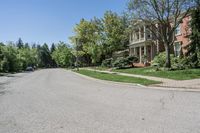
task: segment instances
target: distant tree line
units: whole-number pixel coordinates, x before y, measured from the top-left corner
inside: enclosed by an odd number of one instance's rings
[[[66,45],[65,43],[61,42],[57,44],[52,44],[50,48],[49,47],[45,42],[43,45],[38,44],[34,44],[30,45],[29,43],[23,43],[22,39],[20,37],[19,40],[15,43],[10,42],[9,44],[0,43],[0,72],[19,72],[24,70],[28,67],[41,68],[62,67],[68,67],[73,65],[72,61],[73,55],[70,46]]]

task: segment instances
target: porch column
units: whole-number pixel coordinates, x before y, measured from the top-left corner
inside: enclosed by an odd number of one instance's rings
[[[146,40],[146,26],[144,24],[144,40]]]
[[[144,49],[144,55],[147,55],[147,46],[145,44]]]
[[[141,28],[139,26],[139,40],[141,40]]]
[[[151,44],[151,62],[153,59],[153,55],[154,49],[153,48],[153,44]]]
[[[140,45],[139,50],[139,55],[140,63],[142,63],[142,47]]]
[[[134,55],[138,54],[136,52],[136,47],[134,47]]]
[[[133,30],[132,35],[132,41],[136,40],[135,39],[135,32]]]

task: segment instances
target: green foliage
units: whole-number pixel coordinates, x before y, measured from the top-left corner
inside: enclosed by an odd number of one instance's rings
[[[54,43],[51,45],[51,47],[50,52],[52,57],[53,52],[56,50],[56,47]],[[56,61],[52,58],[51,63],[51,65],[52,67],[56,67],[57,65]]]
[[[129,66],[128,60],[126,58],[122,57],[118,57],[112,64],[113,67],[120,68],[125,68],[128,64]]]
[[[181,70],[189,68],[191,68],[192,64],[189,63],[191,62],[188,57],[181,57],[183,58],[178,57],[174,57],[174,55],[172,54],[170,55],[171,61],[172,66],[170,70]],[[166,66],[165,65],[166,54],[167,53],[163,52],[161,53],[154,58],[152,65],[153,66],[157,68],[157,70],[161,69]]]
[[[21,38],[19,38],[16,44],[17,48],[19,48],[20,49],[24,47],[24,46],[23,42]]]
[[[101,66],[104,67],[110,67],[123,68],[132,66],[133,68],[133,63],[137,62],[138,61],[138,57],[134,56],[130,56],[126,57],[119,57],[115,59],[111,58],[103,60]]]
[[[166,57],[166,53],[165,52],[161,52],[163,53],[159,53],[155,58],[154,56],[154,60],[152,62],[152,66],[163,67],[165,66]]]
[[[60,42],[55,49],[56,50],[52,53],[52,57],[58,65],[58,66],[63,67],[67,67],[72,66],[74,62],[73,59],[74,57],[71,50],[65,43],[61,42]]]
[[[187,63],[192,67],[199,67],[200,65],[200,1],[198,0],[196,0],[196,3],[197,7],[193,10],[192,11],[191,16],[192,18],[191,23],[192,33],[190,37],[191,41],[191,43],[192,44],[188,45],[188,51],[187,55],[189,56],[190,62]]]
[[[132,66],[133,68],[133,63],[138,61],[138,58],[135,56],[129,56],[125,58],[123,57],[118,57],[112,64],[113,67],[120,68],[124,68]]]
[[[127,48],[128,40],[129,42],[128,36],[129,38],[128,29],[128,20],[126,16],[125,15],[123,16],[122,17],[115,13],[110,11],[106,11],[108,12],[105,12],[103,20],[104,28],[104,32],[106,37],[105,40],[104,48],[105,48],[107,54],[111,56],[113,52],[120,50],[123,50]]]
[[[21,69],[24,70],[29,66],[36,66],[37,64],[37,53],[36,49],[31,49],[27,47],[23,47],[25,48],[18,49],[18,52],[17,57],[20,63],[19,64]]]
[[[103,60],[101,66],[104,67],[110,67],[108,68],[112,67],[113,58],[111,58]]]
[[[129,63],[130,64],[135,63],[139,61],[139,58],[136,56],[130,56],[126,57],[126,58]]]
[[[80,62],[84,63],[88,65],[96,65],[101,64],[103,59],[107,58],[111,58],[113,52],[126,49],[129,40],[128,29],[128,19],[127,15],[120,16],[117,14],[113,12],[109,11],[107,11],[102,19],[95,18],[89,21],[85,20],[86,19],[81,19],[79,24],[76,25],[74,29],[75,33],[75,36],[71,37],[70,38],[70,39],[75,46],[74,46],[77,52],[78,53],[82,53],[82,54],[79,58]]]
[[[47,67],[45,68],[51,67],[52,63],[52,59],[50,50],[49,49],[47,44],[46,43],[42,46],[38,45],[37,47],[38,59],[39,57],[38,63],[39,67]]]
[[[18,58],[17,57],[18,52],[16,47],[12,45],[7,45],[9,46],[5,46],[1,47],[2,53],[2,59],[3,59],[0,63],[0,70],[4,72],[11,72],[20,71],[21,69],[20,63]]]
[[[186,63],[187,59],[185,58],[173,57],[171,63],[172,61],[172,70],[183,70],[189,68],[190,68]]]
[[[102,53],[102,43],[100,39],[102,35],[101,36],[102,30],[101,22],[99,19],[95,18],[93,19],[95,20],[87,21],[83,19],[82,19],[79,24],[77,24],[74,30],[76,34],[76,36],[70,38],[73,44],[74,42],[75,46],[74,46],[76,51],[75,54],[79,56],[79,59],[82,64],[87,63],[88,65],[92,63],[93,64],[98,64],[96,63],[100,62]]]
[[[25,70],[26,68],[31,66],[34,67],[49,67],[53,66],[52,63],[52,59],[51,54],[48,48],[48,46],[49,45],[45,44],[41,47],[39,44],[36,49],[36,47],[35,45],[31,48],[28,43],[25,43],[25,45],[21,45],[23,44],[21,38],[17,43],[17,44],[12,43],[12,42],[6,45],[5,45],[2,43],[0,43],[0,72],[17,72]]]

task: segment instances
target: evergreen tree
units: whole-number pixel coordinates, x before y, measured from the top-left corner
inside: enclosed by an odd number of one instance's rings
[[[32,45],[33,50],[34,49],[36,48],[36,44],[34,42]]]
[[[51,54],[55,51],[56,48],[54,43],[52,43],[51,48],[50,50]]]
[[[20,37],[16,43],[16,46],[20,49],[24,47],[24,46],[23,42],[21,38]]]
[[[49,48],[47,44],[45,42],[44,44],[40,49],[40,55],[41,63],[42,67],[46,67],[47,68],[51,66],[51,56]]]
[[[188,48],[188,51],[189,59],[191,63],[189,63],[193,66],[191,67],[198,67],[200,64],[200,0],[196,0],[197,6],[193,11],[192,9],[191,18],[192,16],[191,25],[192,33],[190,37],[191,41],[191,43]]]
[[[30,49],[30,47],[28,43],[25,43],[24,47],[27,49]]]
[[[52,43],[50,51],[51,55],[51,67],[57,67],[57,63],[56,63],[55,59],[52,58],[53,53],[56,49],[55,45],[56,44]]]

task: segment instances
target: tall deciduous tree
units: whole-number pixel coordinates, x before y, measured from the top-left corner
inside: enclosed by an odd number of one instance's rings
[[[128,37],[128,18],[126,15],[120,16],[116,13],[109,11],[107,11],[102,19],[95,18],[89,21],[82,19],[79,24],[76,25],[74,29],[75,33],[75,36],[71,37],[72,43],[77,45],[75,37],[76,39],[77,37],[79,44],[78,42],[78,46],[75,46],[77,51],[79,51],[75,53],[80,53],[79,55],[81,54],[80,60],[87,63],[87,65],[96,65],[100,63],[103,59],[111,57],[113,52],[126,49],[129,41]]]
[[[105,37],[105,46],[104,46],[107,51],[106,53],[111,57],[113,52],[120,50],[124,50],[127,47],[129,39],[128,38],[127,30],[128,28],[128,20],[125,15],[122,17],[118,15],[118,14],[111,11],[106,11],[108,12],[105,12],[104,16],[102,20],[103,20],[104,29]]]
[[[170,46],[174,44],[175,38],[175,31],[176,29],[182,21],[183,18],[187,16],[190,10],[194,3],[190,0],[130,0],[129,3],[129,10],[134,19],[138,19],[141,20],[149,25],[149,29],[160,42],[164,44],[165,49],[166,53],[166,67],[169,68],[171,67],[170,52]]]
[[[77,24],[74,30],[76,34],[72,39],[71,39],[76,46],[75,47],[76,50],[79,55],[79,60],[88,64],[89,66],[91,62],[92,63],[95,64],[100,60],[101,56],[101,45],[100,36],[102,32],[101,31],[102,29],[100,28],[101,20],[100,20],[96,18],[93,20],[89,21],[82,19],[79,24]],[[77,38],[78,42],[75,42],[76,39],[74,38]],[[74,53],[76,53],[75,51]]]
[[[57,46],[55,50],[52,54],[52,57],[60,67],[68,67],[72,65],[73,63],[73,57],[71,49],[63,42],[60,42]]]

